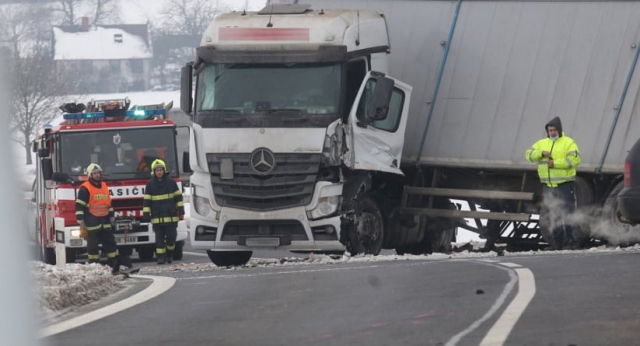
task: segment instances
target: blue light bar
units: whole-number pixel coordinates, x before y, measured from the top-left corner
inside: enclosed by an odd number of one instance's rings
[[[133,109],[127,111],[126,114],[127,117],[142,118],[147,118],[154,115],[162,115],[166,114],[166,109]],[[105,118],[105,112],[93,112],[91,113],[67,113],[63,115],[63,120],[79,120],[90,119]]]

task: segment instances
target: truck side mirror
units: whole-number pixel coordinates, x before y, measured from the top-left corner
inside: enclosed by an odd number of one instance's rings
[[[52,180],[58,183],[61,183],[70,182],[71,180],[70,176],[66,173],[61,173],[57,172],[52,174]]]
[[[182,67],[181,74],[181,86],[180,107],[183,112],[191,116],[192,110],[192,93],[193,71],[193,64],[189,63]]]
[[[34,141],[32,141],[31,145],[31,149],[33,153],[37,153],[38,151],[38,143],[35,139]]]
[[[182,158],[183,172],[186,173],[193,173],[193,171],[190,167],[190,155],[188,151],[184,151],[186,152],[183,152],[183,160]]]
[[[53,174],[53,169],[52,160],[47,158],[41,160],[41,168],[44,181],[45,180],[52,180]]]
[[[386,77],[379,77],[376,82],[373,93],[373,96],[371,100],[371,106],[368,111],[367,118],[370,122],[384,120],[387,118],[389,107],[394,85],[394,80]]]

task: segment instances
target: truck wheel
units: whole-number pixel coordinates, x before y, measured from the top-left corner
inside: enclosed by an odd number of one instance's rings
[[[365,195],[358,201],[355,209],[356,223],[350,230],[350,243],[352,250],[351,252],[378,255],[382,248],[384,237],[384,220],[375,200],[370,196]]]
[[[245,265],[250,259],[252,255],[252,251],[217,251],[207,250],[207,254],[212,262],[218,266],[223,267],[230,266],[234,266]]]
[[[450,253],[452,248],[451,242],[452,243],[455,231],[455,227],[450,229],[440,230],[428,232],[425,236],[425,242],[427,246],[426,253],[429,254],[436,252],[439,253]]]
[[[183,241],[178,241],[180,242],[176,242],[174,251],[173,255],[173,259],[176,260],[181,260],[183,256],[183,249],[185,242]]]
[[[137,248],[137,250],[140,261],[145,262],[152,261],[155,252],[155,248],[153,247],[140,247],[142,248]]]

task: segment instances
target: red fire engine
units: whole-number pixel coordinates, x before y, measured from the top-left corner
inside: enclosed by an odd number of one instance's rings
[[[151,177],[150,164],[157,158],[164,159],[172,178],[182,187],[179,177],[176,144],[176,124],[165,115],[172,106],[163,104],[131,107],[127,98],[119,100],[92,101],[86,105],[73,103],[62,105],[63,121],[55,127],[47,126],[33,145],[33,151],[37,153],[36,178],[33,187],[33,201],[35,205],[35,238],[43,261],[53,265],[56,261],[56,248],[61,249],[64,243],[66,262],[74,262],[77,256],[86,253],[86,241],[81,238],[75,215],[75,202],[79,186],[87,179],[86,168],[91,163],[97,163],[103,168],[102,177],[109,187],[115,214],[115,234],[119,252],[130,256],[135,248],[141,261],[151,260],[155,252],[155,235],[150,224],[142,222],[142,208],[145,184]],[[173,259],[181,259],[183,246],[188,233],[185,223],[182,219],[178,225],[178,237]]]

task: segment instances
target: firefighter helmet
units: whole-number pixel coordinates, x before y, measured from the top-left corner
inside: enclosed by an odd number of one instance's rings
[[[157,159],[153,161],[151,165],[151,174],[154,175],[155,169],[161,166],[166,174],[167,168],[166,170],[166,165],[164,161],[160,159]]]
[[[102,171],[101,167],[98,164],[92,163],[87,167],[87,174],[89,175],[94,172],[102,172]]]

